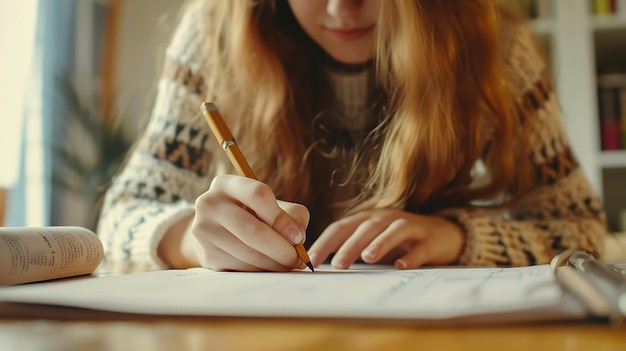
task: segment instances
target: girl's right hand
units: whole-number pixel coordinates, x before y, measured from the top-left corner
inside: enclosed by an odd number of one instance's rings
[[[221,175],[214,178],[209,189],[195,201],[195,217],[190,227],[191,233],[196,242],[197,261],[203,266],[217,270],[240,271],[286,271],[304,267],[293,245],[304,242],[306,230],[310,216],[308,209],[302,205],[277,200],[271,188],[266,184],[256,180],[237,175]]]

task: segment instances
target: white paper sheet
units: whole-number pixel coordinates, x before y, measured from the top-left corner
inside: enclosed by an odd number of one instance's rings
[[[461,319],[494,321],[501,320],[535,320],[584,318],[585,310],[559,287],[548,265],[519,268],[446,268],[407,270],[351,270],[339,271],[324,267],[316,272],[266,273],[215,272],[205,269],[170,270],[105,277],[97,277],[0,288],[0,302],[17,302],[79,307],[96,310],[155,315],[200,316],[297,317],[396,319],[411,320],[448,320]]]

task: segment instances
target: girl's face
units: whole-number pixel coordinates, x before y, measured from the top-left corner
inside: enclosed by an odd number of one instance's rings
[[[371,59],[375,53],[376,33],[375,29],[380,9],[380,0],[287,0],[296,19],[307,34],[329,55],[337,61],[347,64],[356,64],[365,62]]]

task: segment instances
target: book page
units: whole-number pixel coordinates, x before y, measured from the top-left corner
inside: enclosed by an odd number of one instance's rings
[[[548,265],[520,268],[454,268],[420,269],[401,271],[391,269],[377,270],[332,270],[329,266],[315,272],[263,273],[215,272],[206,269],[172,270],[138,273],[126,275],[46,283],[20,287],[11,287],[0,291],[0,301],[34,303],[78,307],[96,310],[155,315],[278,317],[365,318],[423,320],[450,319],[475,316],[499,316],[505,320],[579,318],[585,317],[584,309],[566,296],[556,282]]]
[[[103,257],[103,247],[98,237],[88,229],[79,227],[43,227],[39,228],[29,227],[2,227],[0,231],[0,285],[10,285],[75,276],[93,273]]]

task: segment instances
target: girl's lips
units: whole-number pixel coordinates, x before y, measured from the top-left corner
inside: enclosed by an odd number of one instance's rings
[[[337,28],[337,29],[328,28],[327,30],[337,38],[343,41],[350,41],[357,40],[363,37],[369,33],[375,26],[370,26],[368,27],[357,28],[351,29],[341,29]]]

